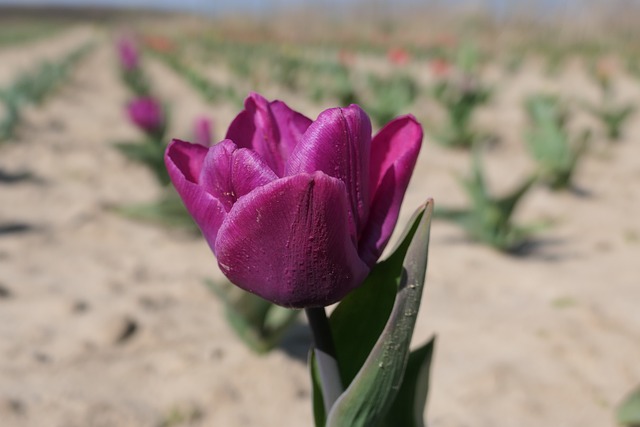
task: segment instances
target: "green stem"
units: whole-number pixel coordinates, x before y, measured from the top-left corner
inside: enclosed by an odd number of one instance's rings
[[[314,339],[315,355],[320,375],[325,413],[329,413],[334,403],[343,392],[343,387],[338,366],[333,339],[329,322],[324,307],[318,308],[307,308],[305,310]]]

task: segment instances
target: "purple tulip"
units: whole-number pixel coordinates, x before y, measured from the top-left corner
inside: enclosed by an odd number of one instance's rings
[[[164,118],[163,109],[159,102],[151,97],[141,97],[133,100],[127,105],[127,109],[130,120],[137,126],[148,134],[152,135],[156,134],[162,130],[164,126]]]
[[[421,126],[413,116],[403,116],[392,121],[372,138],[370,119],[359,106],[327,109],[314,122],[279,101],[269,102],[257,94],[252,94],[245,100],[245,108],[230,125],[225,140],[209,148],[174,139],[167,148],[165,162],[174,185],[217,258],[221,270],[235,285],[282,306],[300,308],[325,306],[337,302],[362,283],[381,254],[391,235],[398,217],[400,206],[419,152],[423,133]]]
[[[194,137],[195,143],[208,147],[212,145],[212,124],[211,120],[205,117],[200,117],[195,120],[194,126]]]
[[[138,68],[139,64],[139,52],[135,43],[133,39],[128,37],[124,37],[119,40],[117,44],[117,48],[121,66],[126,71],[132,71]]]

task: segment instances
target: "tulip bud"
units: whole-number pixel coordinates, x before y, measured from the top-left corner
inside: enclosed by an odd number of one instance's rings
[[[133,39],[128,37],[122,37],[118,42],[117,47],[120,63],[123,69],[128,72],[134,71],[138,68],[140,56],[136,45]]]
[[[194,143],[202,145],[208,147],[212,145],[212,121],[205,117],[200,117],[195,120],[194,126]]]
[[[130,119],[133,123],[150,136],[158,135],[164,128],[164,115],[162,107],[158,101],[151,97],[141,97],[130,102],[127,107],[127,111]]]

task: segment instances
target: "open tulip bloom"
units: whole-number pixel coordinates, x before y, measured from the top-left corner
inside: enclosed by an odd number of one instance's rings
[[[257,94],[251,94],[245,102],[245,108],[230,125],[225,140],[209,148],[174,139],[166,151],[165,161],[173,183],[217,258],[219,266],[232,283],[279,305],[295,308],[327,306],[338,301],[361,284],[381,254],[391,235],[397,220],[401,203],[418,155],[422,138],[422,128],[411,115],[391,121],[372,139],[370,119],[358,105],[326,110],[314,122],[279,101],[269,102]]]
[[[368,287],[369,277],[390,238],[398,218],[400,207],[420,150],[423,133],[421,126],[411,114],[394,119],[373,136],[370,119],[358,105],[325,110],[314,121],[291,109],[281,101],[269,101],[252,92],[245,101],[245,107],[232,122],[224,140],[210,147],[174,139],[166,149],[165,161],[172,182],[214,253],[222,271],[233,284],[278,305],[291,308],[305,308],[309,313],[339,301]],[[408,241],[428,242],[428,225],[431,210],[426,206],[409,233]],[[405,288],[421,292],[426,260],[426,245],[418,259],[405,268],[411,282],[413,265],[419,265],[417,284]],[[411,255],[411,246],[400,249],[398,270],[403,270],[401,263]],[[405,308],[399,320],[413,319],[413,311]],[[337,396],[328,400],[324,395],[326,416]],[[393,362],[403,369],[406,365],[406,352],[399,351],[403,361]],[[344,377],[337,380],[338,394],[342,393],[340,382],[348,384],[352,380]],[[309,316],[318,348],[317,323]],[[402,277],[391,285],[403,293]],[[413,332],[413,324],[399,332]],[[393,318],[389,310],[383,311],[381,315]]]

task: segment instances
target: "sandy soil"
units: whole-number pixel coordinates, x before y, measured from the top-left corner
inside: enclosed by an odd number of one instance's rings
[[[24,67],[95,38],[99,47],[79,65],[69,84],[41,107],[28,110],[16,140],[0,146],[0,170],[5,174],[32,173],[32,179],[0,183],[0,335],[0,425],[45,427],[132,426],[311,426],[310,388],[305,362],[310,337],[302,321],[288,335],[282,347],[263,357],[252,354],[226,326],[218,300],[203,286],[203,279],[221,276],[203,239],[126,219],[108,209],[115,204],[151,201],[158,195],[157,186],[145,169],[128,162],[109,145],[112,141],[137,137],[137,132],[124,118],[122,107],[128,96],[118,77],[110,38],[98,30],[83,26],[22,47],[0,49],[0,87]],[[598,137],[577,176],[578,192],[553,193],[536,187],[519,212],[520,220],[552,219],[554,226],[540,234],[530,255],[514,258],[466,241],[458,227],[437,220],[433,225],[428,281],[415,337],[416,343],[438,334],[428,415],[431,427],[615,426],[613,411],[625,394],[640,382],[640,221],[640,118],[636,118],[620,145],[610,147]],[[579,66],[571,65],[552,81],[533,60],[517,76],[506,76],[497,70],[487,70],[487,78],[502,86],[493,103],[479,116],[480,125],[502,136],[502,143],[486,154],[492,183],[497,190],[509,188],[534,168],[520,140],[525,123],[521,107],[523,96],[541,88],[555,88],[577,99],[594,99],[598,91]],[[453,176],[468,170],[468,154],[443,150],[427,138],[404,205],[400,226],[428,195],[441,205],[457,205],[466,201]],[[219,138],[235,113],[232,106],[209,107],[183,81],[159,63],[149,61],[149,69],[163,98],[172,106],[172,135],[188,139],[194,115],[207,114],[215,118]],[[640,84],[623,75],[619,88],[620,97],[640,102]],[[282,99],[314,118],[321,110],[295,97]],[[426,104],[415,107],[418,118],[437,117],[436,107]],[[575,125],[598,126],[580,112]]]

